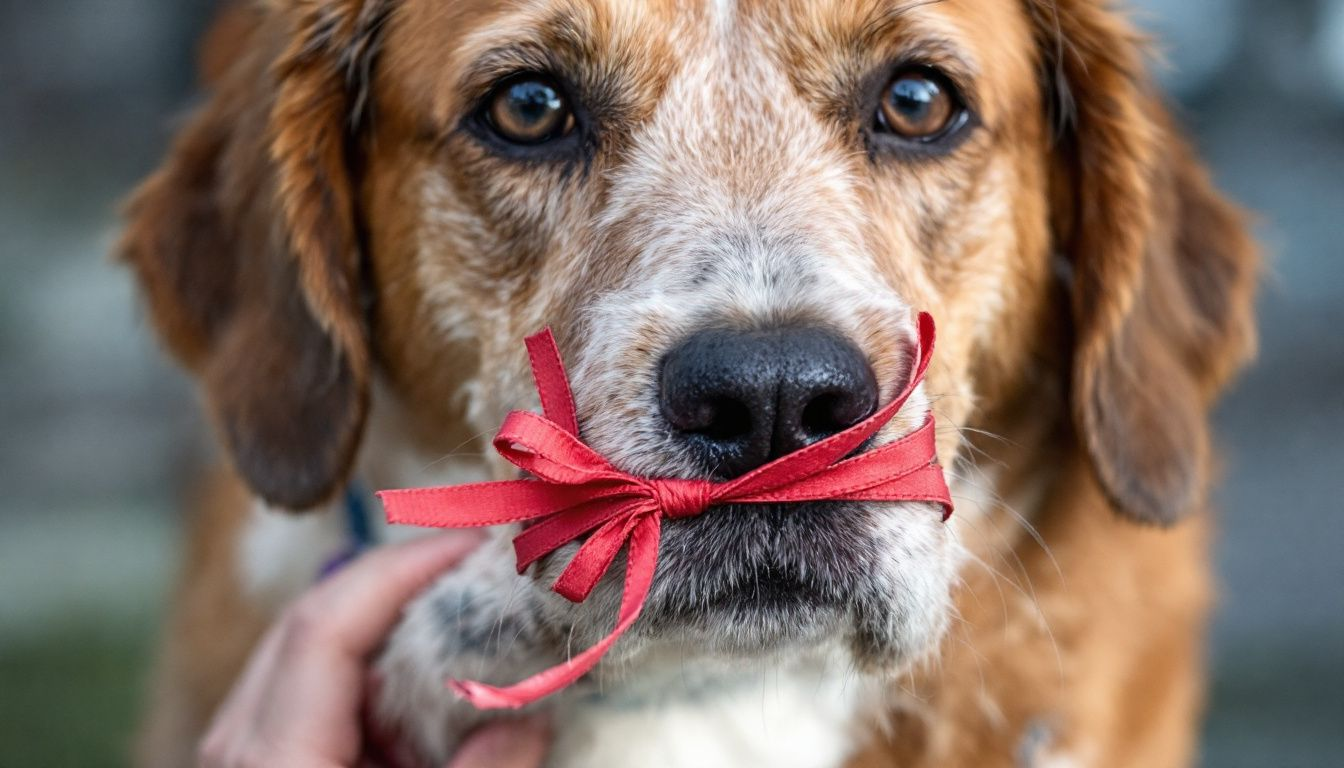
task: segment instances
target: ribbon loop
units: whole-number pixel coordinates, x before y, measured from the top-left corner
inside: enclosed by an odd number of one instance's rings
[[[574,603],[586,600],[610,568],[622,548],[628,553],[624,588],[617,624],[601,641],[569,660],[504,689],[470,681],[448,681],[451,689],[479,708],[518,708],[563,689],[585,675],[640,615],[656,569],[662,520],[694,517],[721,503],[785,503],[810,500],[911,501],[941,505],[945,521],[952,512],[951,499],[936,454],[932,414],[916,431],[885,445],[845,459],[892,420],[924,377],[935,341],[932,318],[921,313],[917,354],[909,379],[892,401],[858,424],[725,483],[688,479],[638,477],[622,472],[581,441],[574,402],[557,347],[549,329],[528,338],[527,345],[544,415],[521,411],[510,414],[493,441],[497,451],[510,462],[536,478],[450,487],[380,492],[389,522],[444,527],[466,527],[537,521],[514,538],[518,572],[570,542],[583,540],[578,550],[551,588]]]
[[[548,482],[560,485],[577,485],[604,480],[623,480],[624,476],[619,473],[599,454],[579,441],[577,437],[542,417],[530,412],[516,411],[508,416],[493,441],[496,451],[512,464]]]

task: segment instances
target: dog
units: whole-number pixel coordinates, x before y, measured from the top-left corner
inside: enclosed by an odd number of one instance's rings
[[[1204,634],[1211,601],[1208,492],[1215,470],[1208,410],[1255,349],[1252,307],[1259,259],[1242,212],[1219,195],[1148,78],[1143,37],[1103,0],[691,0],[270,0],[226,7],[206,40],[202,70],[208,95],[130,204],[119,257],[133,269],[164,345],[196,378],[227,458],[196,503],[185,567],[141,744],[143,765],[183,765],[262,628],[348,541],[344,499],[355,483],[384,488],[517,477],[486,443],[508,410],[538,407],[520,339],[550,325],[570,366],[583,439],[624,471],[650,476],[728,479],[848,426],[884,402],[909,372],[918,309],[938,319],[940,344],[927,380],[878,440],[909,433],[931,409],[957,513],[945,524],[933,505],[853,502],[730,506],[666,524],[655,584],[641,620],[585,682],[536,706],[557,721],[551,766],[1182,766],[1193,760],[1202,696]],[[511,683],[590,644],[610,630],[620,589],[617,567],[582,605],[548,591],[574,543],[517,575],[509,538],[505,529],[411,604],[374,667],[382,681],[372,712],[416,760],[442,765],[466,730],[486,719],[443,688],[448,676]]]

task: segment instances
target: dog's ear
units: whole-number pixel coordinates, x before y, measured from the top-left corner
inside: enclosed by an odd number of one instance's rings
[[[1056,238],[1071,262],[1074,345],[1071,388],[1073,418],[1101,487],[1117,511],[1135,520],[1162,525],[1173,524],[1200,504],[1205,487],[1208,462],[1208,409],[1226,379],[1254,353],[1252,308],[1259,258],[1242,213],[1220,196],[1157,98],[1145,73],[1145,47],[1139,35],[1102,0],[1036,0],[1034,6],[1047,90],[1060,131],[1053,191]]]
[[[136,192],[127,207],[128,224],[118,255],[135,270],[155,324],[170,352],[199,377],[212,415],[237,471],[263,500],[285,509],[305,509],[329,499],[345,482],[359,442],[368,400],[370,352],[361,294],[359,241],[351,165],[352,92],[345,76],[376,19],[371,0],[276,0],[228,6],[207,41],[205,67],[209,97],[184,126],[162,166]]]

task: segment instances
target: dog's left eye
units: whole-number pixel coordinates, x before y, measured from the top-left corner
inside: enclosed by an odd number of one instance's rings
[[[965,123],[968,115],[953,85],[941,73],[925,68],[915,68],[898,72],[888,83],[883,92],[875,118],[877,130],[906,140],[924,143],[932,143],[949,135]]]
[[[543,75],[523,75],[511,79],[496,87],[487,99],[484,115],[492,131],[501,138],[511,143],[525,145],[535,145],[565,136],[573,130],[575,123],[573,112],[559,85]]]

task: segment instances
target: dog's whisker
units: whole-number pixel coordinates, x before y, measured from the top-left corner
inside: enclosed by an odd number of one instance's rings
[[[1025,584],[1025,588],[1014,579],[1007,579],[1009,583],[1029,600],[1049,640],[1056,660],[1057,672],[1061,680],[1063,676],[1063,657],[1048,616],[1042,607],[1030,572],[1003,531],[994,525],[991,529],[1001,545],[994,548],[1000,560],[1008,564],[1006,557],[1011,556],[1014,562],[1013,566]],[[950,476],[986,493],[994,506],[1010,514],[1040,548],[1053,567],[1062,587],[1068,589],[1062,570],[1048,545],[1028,520],[990,488],[983,487],[976,481],[949,471]],[[1005,577],[982,560],[972,557],[995,576],[995,582]],[[977,522],[964,518],[964,522],[979,530]]]
[[[490,431],[481,431],[465,439],[451,450],[419,468],[421,473],[425,473],[446,462],[463,458],[483,458],[492,455],[490,451],[478,452],[463,452],[461,449],[473,443],[483,440],[488,441],[494,433]]]
[[[968,476],[951,469],[945,471],[945,475],[961,481],[970,487],[985,494],[995,508],[1000,509],[1009,514],[1033,540],[1049,560],[1058,578],[1067,586],[1065,576],[1051,548],[1031,521],[1000,495],[996,489]]]

